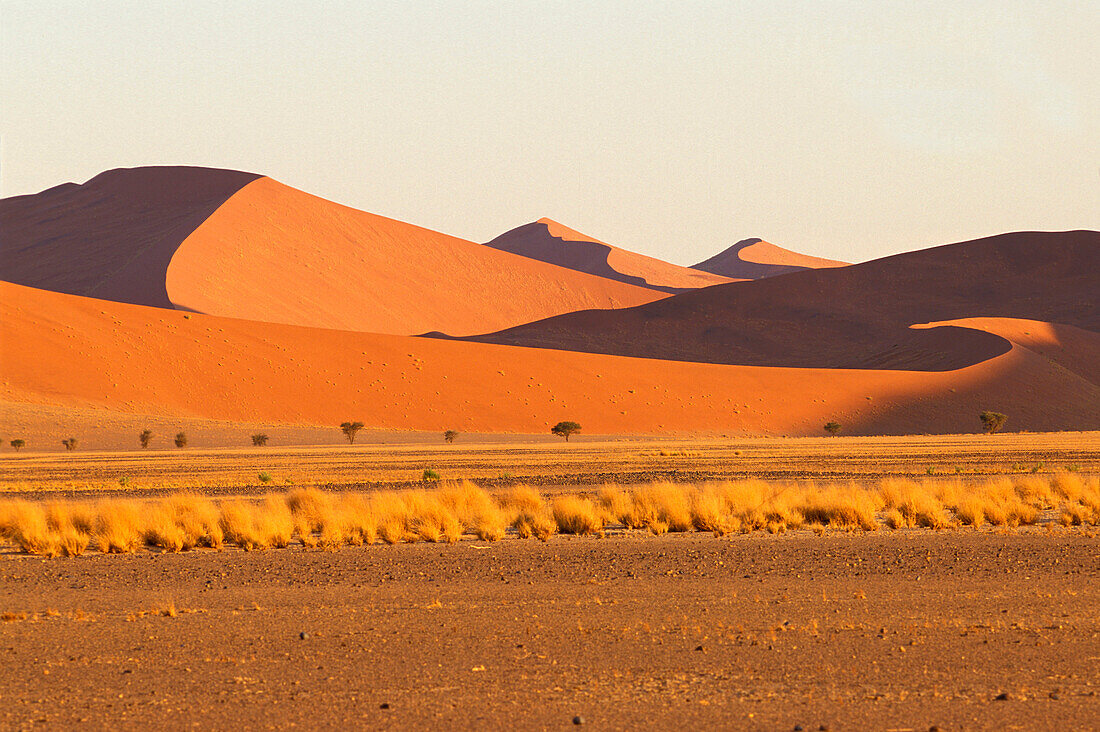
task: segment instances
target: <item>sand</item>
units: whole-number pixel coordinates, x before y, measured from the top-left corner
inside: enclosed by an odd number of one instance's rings
[[[659,292],[548,264],[387,218],[341,206],[294,189],[264,177],[246,186],[220,207],[180,245],[168,269],[167,288],[175,307],[216,315],[304,326],[408,335],[439,331],[454,335],[470,334],[586,308],[615,308],[649,302],[664,295]]]
[[[574,715],[594,729],[709,727],[755,730],[884,729],[1088,729],[1100,715],[1100,691],[1095,670],[1100,635],[1097,539],[1078,531],[1040,529],[1007,533],[926,530],[814,536],[806,532],[718,539],[705,535],[504,541],[490,546],[469,541],[450,546],[420,544],[305,551],[299,548],[250,553],[235,550],[58,559],[0,556],[3,608],[14,619],[0,623],[0,727],[251,728],[262,724],[313,729],[424,729],[571,729]]]
[[[730,278],[676,265],[609,245],[547,218],[508,231],[489,242],[487,246],[579,271],[668,293],[675,293],[735,281]]]
[[[1021,345],[1012,344],[1005,354],[950,372],[771,368],[676,362],[410,337],[335,331],[238,320],[101,301],[0,283],[0,397],[15,420],[20,408],[32,413],[39,405],[106,410],[121,413],[287,424],[332,425],[355,419],[375,428],[439,431],[544,433],[559,420],[578,420],[589,434],[683,433],[749,435],[820,434],[825,421],[839,420],[847,434],[946,432],[974,432],[979,411],[993,409],[1010,415],[1012,430],[1100,429],[1097,386]]]
[[[808,269],[843,267],[849,263],[806,255],[788,250],[758,238],[749,238],[738,242],[714,256],[693,266],[694,269],[710,272],[732,278],[749,279],[760,279]]]

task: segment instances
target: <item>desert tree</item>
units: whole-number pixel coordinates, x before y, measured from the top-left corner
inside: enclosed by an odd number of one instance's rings
[[[1000,430],[1007,421],[1007,416],[998,412],[990,411],[982,411],[979,416],[983,426],[983,431],[988,434],[992,434]]]
[[[177,448],[183,448],[187,446],[188,442],[187,436],[184,432],[180,432],[175,435],[174,442]]]
[[[841,428],[841,424],[835,421],[831,421],[826,423],[823,427],[825,431],[834,436],[840,432]]]
[[[151,430],[145,428],[139,435],[139,440],[142,448],[148,448],[149,445],[154,434]]]
[[[350,445],[354,443],[356,435],[365,425],[361,422],[356,421],[352,422],[343,422],[340,426],[341,431],[343,432]]]
[[[443,434],[444,439],[448,443],[453,443],[457,437],[459,433],[454,430],[446,430]]]
[[[552,434],[562,437],[568,442],[570,435],[581,432],[581,425],[573,421],[562,421],[554,425],[550,430]]]
[[[252,444],[255,446],[266,446],[268,439],[268,435],[263,433],[258,433],[251,436]]]
[[[14,439],[9,442],[11,447],[17,451],[21,449],[26,445],[25,440],[21,439]]]
[[[71,451],[75,450],[77,444],[77,440],[74,436],[61,441],[65,447],[67,451]]]

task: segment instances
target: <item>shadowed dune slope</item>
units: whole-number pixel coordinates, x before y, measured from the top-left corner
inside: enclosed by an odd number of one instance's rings
[[[848,263],[796,253],[757,238],[750,238],[738,242],[716,255],[693,266],[694,269],[738,279],[760,279],[808,269],[830,268],[847,266]]]
[[[730,278],[676,265],[657,259],[618,248],[584,235],[547,218],[508,231],[489,242],[486,246],[575,270],[668,293],[677,293],[708,286],[734,281]]]
[[[227,170],[187,167],[145,167],[106,171],[81,185],[67,183],[36,194],[0,199],[0,279],[39,288],[112,300],[161,307],[172,307],[165,288],[165,275],[172,257],[183,240],[234,193],[258,176],[253,174]]]
[[[302,192],[268,178],[260,178],[239,191],[183,242],[169,266],[167,280],[168,295],[177,307],[204,313],[304,326],[399,334],[415,334],[433,331],[460,334],[481,332],[585,308],[616,308],[649,302],[664,295],[647,289],[548,264],[391,219],[342,206]]]
[[[960,368],[1005,353],[1005,340],[984,331],[953,327],[922,330],[908,328],[916,323],[978,317],[1003,317],[1044,321],[1100,332],[1100,312],[1095,303],[1100,289],[1100,233],[1089,231],[1053,233],[1013,233],[907,253],[848,267],[803,271],[764,280],[716,286],[617,312],[579,312],[473,338],[485,342],[675,360],[765,366],[893,369],[936,371]]]
[[[389,335],[325,330],[247,321],[108,302],[0,283],[0,428],[9,431],[44,407],[102,411],[105,426],[115,413],[306,425],[335,425],[352,418],[380,428],[543,433],[563,418],[581,422],[586,433],[820,434],[823,422],[837,418],[847,434],[977,431],[977,412],[990,408],[1010,415],[1013,430],[1100,429],[1100,388],[1048,358],[1018,344],[991,360],[954,372],[920,372],[769,368],[674,362]],[[1034,324],[999,323],[998,327],[1033,332]]]

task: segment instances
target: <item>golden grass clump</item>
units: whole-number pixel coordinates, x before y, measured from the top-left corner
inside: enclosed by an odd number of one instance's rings
[[[458,540],[463,532],[462,524],[451,510],[446,507],[437,497],[423,490],[416,490],[404,494],[404,499],[408,510],[407,519],[409,533],[415,538],[434,543],[441,542],[452,543]]]
[[[879,529],[876,514],[879,507],[877,497],[869,491],[853,485],[846,487],[833,487],[822,490],[808,491],[802,494],[801,511],[805,521],[839,529],[873,531]]]
[[[292,539],[295,527],[293,514],[283,499],[277,496],[266,496],[260,500],[240,499],[226,501],[221,504],[221,516],[220,525],[226,540],[236,544],[247,551],[259,550],[271,547],[283,548],[289,545]]]
[[[891,528],[918,527],[942,529],[952,525],[941,500],[941,496],[953,498],[958,494],[954,481],[932,481],[923,484],[908,480],[886,479],[879,485],[879,494],[888,510],[887,523]]]
[[[144,525],[143,506],[136,502],[127,500],[101,500],[96,505],[96,517],[94,533],[98,548],[104,553],[133,553],[144,541]]]
[[[720,489],[709,483],[693,493],[691,497],[691,513],[693,525],[697,530],[710,532],[719,537],[735,532],[740,528],[740,519],[734,515],[729,504]]]
[[[370,509],[375,518],[378,535],[386,544],[394,544],[404,540],[407,532],[407,526],[408,508],[400,495],[392,492],[376,493],[370,497]]]
[[[591,500],[571,495],[565,495],[555,499],[552,504],[552,515],[560,533],[585,535],[592,534],[602,534],[605,524],[603,514]]]
[[[537,490],[529,486],[523,484],[514,486],[500,497],[502,508],[516,531],[518,537],[524,539],[534,537],[546,542],[557,531],[558,526],[545,502]]]
[[[334,511],[333,501],[331,496],[315,488],[296,488],[287,493],[285,498],[286,504],[292,515],[294,526],[293,533],[297,535],[303,546],[308,547],[317,546],[319,541],[315,534],[324,534],[324,544],[330,548],[344,543],[339,520]]]
[[[473,532],[481,541],[497,541],[504,537],[508,523],[506,515],[488,492],[468,480],[464,480],[458,483],[447,483],[438,492],[439,499],[458,519],[466,531]]]
[[[634,522],[633,515],[634,503],[631,494],[616,484],[605,484],[598,490],[597,501],[603,510],[606,523],[618,523],[629,528]]]
[[[645,528],[657,535],[670,531],[677,532],[691,531],[694,527],[692,519],[691,504],[687,488],[667,482],[656,482],[638,487],[632,493],[633,505],[628,526],[632,528]]]
[[[341,520],[328,523],[322,531],[321,540],[322,545],[332,545],[339,529],[340,538],[344,543],[356,546],[373,544],[377,538],[377,519],[368,496],[358,493],[344,495],[340,497],[334,513]]]

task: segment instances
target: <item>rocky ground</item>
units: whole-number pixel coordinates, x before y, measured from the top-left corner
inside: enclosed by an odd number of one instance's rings
[[[0,725],[12,729],[92,727],[135,728],[571,728],[578,721],[594,729],[667,728],[684,725],[769,730],[1087,729],[1100,717],[1100,540],[1086,532],[1043,528],[1008,532],[908,530],[867,534],[757,534],[720,540],[703,534],[510,540],[491,545],[466,540],[450,546],[422,544],[348,548],[333,552],[296,548],[253,553],[230,550],[43,560],[8,552],[0,557]]]

